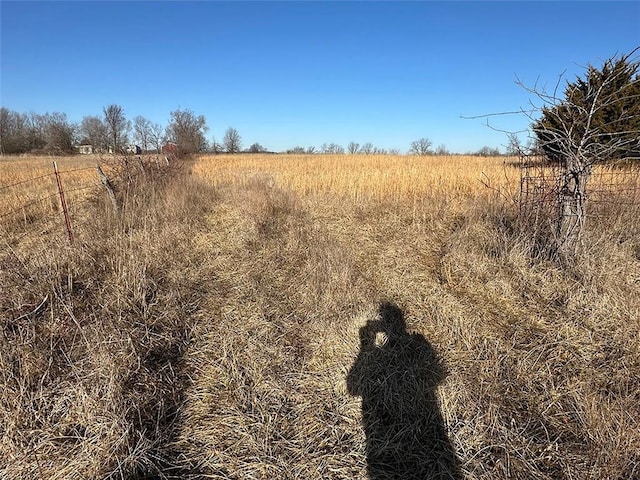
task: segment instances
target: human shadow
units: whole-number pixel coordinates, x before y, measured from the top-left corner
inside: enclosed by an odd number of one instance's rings
[[[360,331],[360,351],[347,376],[347,385],[350,394],[362,397],[362,419],[366,437],[367,468],[370,480],[405,479],[462,479],[458,460],[446,433],[436,394],[436,387],[444,380],[446,373],[442,363],[428,341],[421,335],[407,332],[403,313],[397,306],[385,302],[380,305],[378,318],[369,321]]]

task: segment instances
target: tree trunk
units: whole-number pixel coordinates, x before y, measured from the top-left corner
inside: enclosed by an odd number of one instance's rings
[[[575,160],[568,160],[564,172],[560,177],[558,205],[559,210],[558,217],[556,241],[558,254],[563,259],[570,258],[575,252],[586,218],[586,189],[591,170],[590,166]]]

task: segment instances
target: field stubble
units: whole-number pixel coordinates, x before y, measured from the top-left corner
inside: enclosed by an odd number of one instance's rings
[[[110,214],[105,197],[86,204],[94,212],[78,233],[83,245],[70,248],[41,241],[24,249],[14,243],[2,253],[2,411],[1,474],[7,478],[149,478],[153,476],[207,478],[411,478],[483,478],[637,478],[640,474],[640,409],[640,271],[637,214],[596,224],[585,233],[581,255],[571,270],[533,255],[533,243],[516,226],[518,170],[495,158],[460,157],[426,158],[375,156],[246,156],[202,156],[175,178],[145,186],[120,219]]]

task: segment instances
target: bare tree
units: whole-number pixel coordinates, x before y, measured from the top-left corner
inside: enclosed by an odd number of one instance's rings
[[[80,125],[79,131],[81,142],[92,145],[94,152],[99,152],[104,151],[108,143],[108,129],[102,118],[95,116],[84,116]]]
[[[352,142],[349,143],[347,147],[347,150],[349,154],[355,154],[359,153],[360,149],[360,145],[357,143],[352,141]]]
[[[223,145],[226,152],[232,154],[237,153],[241,151],[241,138],[237,130],[229,126],[224,135],[223,141]]]
[[[305,150],[303,147],[297,146],[286,150],[285,153],[290,154],[296,154],[298,155],[305,154]]]
[[[0,155],[5,155],[7,148],[7,142],[11,127],[11,111],[4,107],[0,108]]]
[[[130,127],[130,123],[126,119],[124,113],[124,109],[118,105],[113,104],[103,108],[103,110],[109,141],[114,153],[118,152],[122,145],[126,143],[127,137],[127,132]]]
[[[170,121],[166,131],[167,137],[178,145],[178,149],[181,153],[186,154],[201,152],[206,149],[206,142],[205,133],[208,129],[204,115],[196,116],[190,109],[180,110],[179,109],[172,112]]]
[[[366,142],[368,143],[363,144],[360,150],[361,152],[362,153],[368,155],[373,153],[375,149],[374,145],[370,142]]]
[[[432,153],[430,149],[433,143],[427,138],[422,138],[412,142],[410,148],[409,153],[414,155],[423,156],[428,155]]]
[[[152,125],[149,120],[142,116],[136,116],[133,121],[133,125],[134,137],[136,143],[140,145],[142,151],[146,153],[150,149],[148,148],[151,143],[151,129]]]
[[[629,60],[636,50],[629,55],[608,59],[600,70],[589,65],[584,79],[580,78],[567,84],[562,98],[557,95],[557,89],[550,93],[535,86],[531,88],[519,84],[536,97],[542,104],[535,109],[535,113],[542,113],[542,118],[534,118],[534,114],[529,114],[540,149],[563,165],[558,196],[558,219],[556,231],[557,250],[560,257],[565,259],[573,254],[586,220],[587,185],[594,164],[623,156],[628,152],[640,150],[640,93],[639,62]]]
[[[321,148],[321,153],[326,154],[344,154],[345,152],[344,148],[342,146],[335,143],[323,143],[320,148]]]
[[[3,153],[24,153],[33,151],[44,152],[52,154],[65,154],[75,152],[74,145],[76,139],[77,127],[69,121],[64,113],[55,112],[42,115],[34,113],[22,114],[4,108],[0,109],[0,148]]]
[[[436,148],[435,153],[435,155],[444,156],[450,155],[450,153],[446,146],[447,145],[441,144]]]
[[[223,146],[222,144],[216,141],[215,137],[214,136],[211,141],[210,148],[210,152],[215,154],[219,154],[223,152],[224,151]]]
[[[30,115],[23,114],[7,109],[3,107],[0,111],[0,148],[3,154],[24,153],[43,147],[45,143],[42,132],[39,131],[37,118],[39,117],[34,114]]]
[[[500,156],[500,152],[498,148],[495,148],[487,146],[484,146],[477,151],[470,154],[472,155],[484,157],[495,157]]]
[[[149,141],[154,147],[157,153],[160,153],[162,150],[162,146],[165,140],[165,130],[163,126],[158,123],[152,123],[149,127],[148,134],[149,132]]]
[[[44,149],[49,153],[57,155],[67,154],[75,152],[74,144],[75,136],[77,130],[76,126],[70,123],[64,113],[55,112],[46,114],[41,117],[44,132],[44,136],[46,143]]]
[[[261,145],[259,143],[255,143],[253,144],[246,150],[250,153],[263,153],[267,152],[266,148],[265,148]]]
[[[525,150],[519,137],[516,133],[511,132],[507,134],[508,142],[506,149],[506,154],[509,156],[518,156],[523,154]]]

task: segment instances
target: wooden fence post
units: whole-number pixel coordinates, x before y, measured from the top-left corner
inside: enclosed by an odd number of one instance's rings
[[[117,214],[119,211],[119,207],[117,199],[115,195],[115,191],[111,183],[106,175],[105,175],[100,166],[97,166],[97,171],[100,179],[102,183],[105,187],[107,191],[115,211]]]

